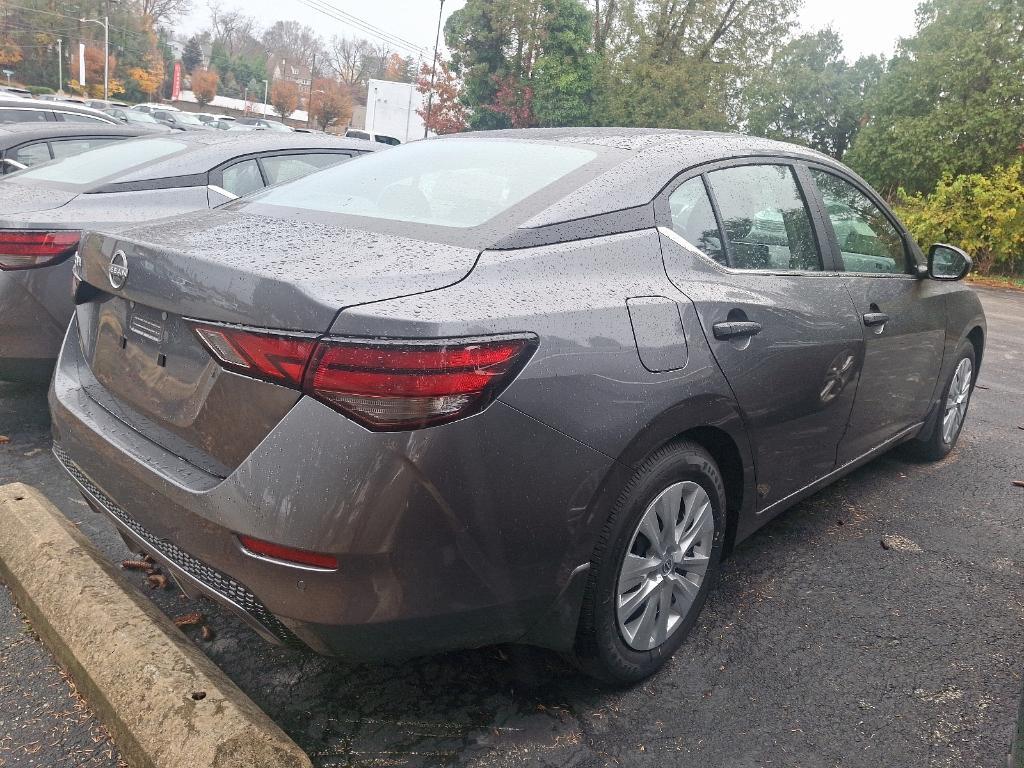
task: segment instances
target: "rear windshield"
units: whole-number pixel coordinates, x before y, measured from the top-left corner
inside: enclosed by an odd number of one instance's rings
[[[185,150],[189,145],[180,141],[162,138],[147,138],[119,142],[39,166],[19,173],[16,178],[54,182],[72,186],[86,186],[94,184],[106,178],[117,175],[134,168]]]
[[[278,206],[445,227],[465,228],[478,227],[598,157],[591,149],[517,141],[460,139],[416,142],[366,156],[267,190],[250,198],[254,202]]]

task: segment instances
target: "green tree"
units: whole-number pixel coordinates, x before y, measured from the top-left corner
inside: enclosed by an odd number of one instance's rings
[[[845,159],[877,187],[890,195],[902,186],[912,193],[931,191],[944,174],[958,175],[989,172],[996,166],[1010,161],[1019,151],[1024,113],[1024,3],[999,0],[932,0],[919,6],[917,35],[902,41],[898,54],[869,100],[870,120],[860,132]]]
[[[747,128],[751,134],[804,144],[841,160],[858,130],[866,112],[865,99],[882,75],[884,64],[878,57],[864,57],[851,67],[842,56],[843,45],[839,35],[830,29],[798,36],[779,49],[762,75],[756,76],[744,93],[747,110]]]
[[[541,55],[537,59],[533,74],[533,109],[536,123],[541,126],[573,126],[591,123],[592,92],[595,86],[595,55],[590,51],[592,14],[576,0],[549,0],[546,4],[548,21],[546,37]]]
[[[731,0],[655,0],[622,0],[616,7],[616,23],[609,35],[599,75],[599,101],[595,114],[597,123],[680,128],[726,129],[739,127],[743,119],[739,95],[757,71],[767,65],[773,47],[788,35],[799,0],[765,0],[758,2]]]
[[[182,54],[182,64],[185,72],[190,73],[203,65],[203,54],[201,44],[198,36],[194,35],[188,39]]]

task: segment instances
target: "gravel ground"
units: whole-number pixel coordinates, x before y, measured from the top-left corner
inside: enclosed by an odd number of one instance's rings
[[[237,620],[207,603],[191,603],[170,592],[148,592],[169,615],[202,609],[217,637],[211,642],[195,641],[310,754],[318,766],[636,766],[697,763],[713,768],[865,766],[1003,768],[1014,727],[1024,668],[1024,490],[1011,484],[1024,476],[1024,293],[979,289],[990,321],[990,337],[978,390],[958,450],[940,464],[913,464],[896,453],[881,458],[787,512],[735,550],[694,634],[660,675],[633,690],[609,691],[580,678],[550,654],[526,649],[490,648],[387,666],[358,666],[267,646]],[[49,455],[45,392],[0,385],[0,423],[12,441],[0,450],[0,483],[16,479],[38,486],[115,561],[128,555],[107,522],[87,509]]]

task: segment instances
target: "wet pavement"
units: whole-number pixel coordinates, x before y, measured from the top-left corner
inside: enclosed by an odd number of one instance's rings
[[[202,609],[216,637],[207,643],[191,632],[197,644],[308,752],[317,766],[632,766],[694,764],[740,768],[759,766],[867,766],[1003,767],[1016,720],[1024,667],[1024,489],[1012,486],[1024,473],[1024,293],[981,290],[991,330],[981,377],[958,449],[941,464],[915,464],[897,453],[884,456],[784,514],[734,551],[693,635],[663,671],[645,684],[628,690],[609,690],[587,681],[546,652],[506,647],[456,653],[386,666],[354,665],[267,645],[236,619],[206,602],[188,602],[173,592],[148,590],[141,575],[128,576],[171,616]],[[12,440],[0,448],[0,483],[17,480],[40,487],[114,561],[128,554],[109,524],[86,507],[50,455],[44,391],[0,384],[0,431]],[[10,641],[0,629],[0,654]]]

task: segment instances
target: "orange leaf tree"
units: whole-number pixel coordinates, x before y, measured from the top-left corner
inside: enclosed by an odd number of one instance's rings
[[[424,121],[431,132],[441,135],[465,130],[468,125],[468,113],[460,98],[460,82],[446,61],[439,58],[429,114],[426,103],[416,112]],[[416,83],[417,90],[429,100],[431,96],[431,65],[424,63],[421,67]]]
[[[198,104],[202,108],[211,103],[217,94],[217,90],[219,83],[219,77],[216,72],[202,69],[195,69],[191,76],[191,81],[192,91]]]
[[[351,118],[352,110],[352,100],[349,86],[332,79],[325,78],[314,81],[311,99],[308,107],[313,120],[321,129],[326,131],[329,127],[341,122],[346,122]]]
[[[285,119],[297,109],[299,102],[299,93],[297,84],[293,82],[285,80],[278,80],[273,83],[270,94],[270,103],[278,114]]]

